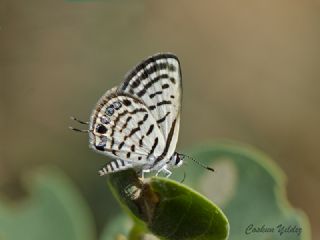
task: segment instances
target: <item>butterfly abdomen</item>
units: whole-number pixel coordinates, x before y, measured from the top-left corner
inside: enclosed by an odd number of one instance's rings
[[[99,171],[99,175],[102,176],[106,175],[107,174],[120,171],[131,168],[133,167],[132,163],[118,159],[115,160],[110,162],[104,165]]]

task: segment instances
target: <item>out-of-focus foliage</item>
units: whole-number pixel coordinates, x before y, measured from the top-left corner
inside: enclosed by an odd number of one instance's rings
[[[87,206],[82,197],[67,177],[62,173],[56,169],[46,169],[42,168],[31,173],[22,180],[29,192],[28,196],[23,200],[14,203],[1,199],[0,206],[0,240],[58,240],[82,240],[95,239],[95,229],[91,213],[89,211]]]
[[[190,162],[188,169],[193,169],[187,172],[186,184],[192,187],[205,195],[220,206],[228,217],[230,224],[230,238],[242,240],[255,239],[285,239],[289,240],[298,239],[310,240],[310,227],[307,218],[302,211],[297,210],[291,207],[287,200],[285,185],[285,175],[274,162],[265,155],[259,151],[250,147],[230,143],[219,143],[206,145],[189,152],[196,159],[208,165],[216,170],[214,174],[201,168]],[[256,228],[274,228],[274,233],[254,233],[250,227],[251,223]],[[281,225],[285,227],[296,227],[295,232],[279,234],[277,225]],[[298,234],[298,228],[301,228],[301,234]]]
[[[185,184],[197,190],[221,207],[228,217],[230,224],[230,238],[242,240],[253,239],[262,239],[311,240],[308,220],[302,212],[292,208],[286,199],[285,182],[285,177],[281,170],[265,155],[254,149],[229,143],[218,143],[202,146],[188,153],[201,162],[209,165],[215,169],[214,173],[205,170],[189,160],[188,169],[179,168],[172,177],[180,180],[179,173],[187,169],[187,176]],[[169,179],[157,178],[152,178],[143,183],[138,180],[134,171],[129,170],[110,176],[110,183],[116,196],[125,207],[131,219],[123,214],[116,217],[106,226],[101,238],[102,240],[129,239],[135,240],[149,232],[147,228],[158,235],[164,236],[168,239],[224,239],[228,231],[227,221],[222,212],[214,205],[207,200],[190,189]],[[29,193],[25,199],[15,203],[10,203],[2,198],[0,205],[0,238],[6,240],[15,240],[22,239],[29,240],[55,239],[78,240],[95,239],[95,233],[93,220],[84,201],[68,178],[56,169],[47,169],[41,168],[22,179]],[[301,229],[301,235],[296,232],[279,234],[277,227],[280,223],[285,227],[291,226]],[[274,233],[255,233],[247,228],[252,224],[256,227],[274,227]],[[100,210],[107,214],[109,205],[105,203],[105,208]],[[145,239],[156,239],[151,234]]]
[[[301,212],[291,207],[286,198],[285,183],[285,177],[281,170],[267,157],[262,153],[254,149],[231,143],[217,143],[202,146],[188,153],[203,163],[207,164],[215,169],[214,173],[205,170],[189,160],[187,169],[179,168],[172,177],[181,180],[180,173],[186,170],[187,174],[185,184],[200,192],[223,209],[230,222],[230,239],[245,240],[249,239],[288,240],[311,240],[308,218]],[[207,200],[190,189],[169,179],[157,178],[151,178],[143,183],[138,180],[135,173],[131,170],[115,174],[110,177],[110,183],[115,194],[127,211],[128,215],[123,214],[112,218],[111,222],[107,224],[100,238],[103,240],[138,239],[143,235],[148,239],[156,239],[148,230],[169,239],[223,239],[226,235],[228,228],[227,221],[221,211],[214,205]],[[0,238],[4,240],[16,240],[20,239],[31,240],[54,239],[79,240],[96,239],[93,219],[84,201],[68,178],[55,168],[51,169],[40,168],[23,178],[23,182],[28,191],[28,195],[23,200],[13,203],[2,198],[0,202]],[[256,233],[248,228],[252,224],[256,227],[274,228],[274,233]],[[296,227],[296,232],[279,234],[277,226],[280,224],[285,227]],[[107,203],[101,211],[107,214],[111,208]],[[301,234],[296,233],[301,227]],[[212,222],[208,221],[212,216]]]

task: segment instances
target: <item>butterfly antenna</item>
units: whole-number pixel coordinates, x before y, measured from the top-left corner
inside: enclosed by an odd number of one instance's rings
[[[204,168],[210,171],[214,172],[215,170],[212,168],[208,166],[207,166],[193,158],[193,157],[187,155],[183,155],[186,157],[192,160],[199,165]]]
[[[90,122],[85,122],[76,118],[72,116],[71,115],[70,119],[75,121],[81,124],[83,124],[88,125],[89,123]]]
[[[77,132],[86,133],[91,132],[91,130],[85,130],[79,129],[69,126],[69,130],[70,129]]]

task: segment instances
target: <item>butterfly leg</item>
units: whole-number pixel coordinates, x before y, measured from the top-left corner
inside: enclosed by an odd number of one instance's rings
[[[150,169],[145,169],[141,171],[141,175],[142,181],[144,179],[144,175],[145,173],[149,173],[150,171]]]
[[[156,174],[156,176],[158,176],[162,170],[162,168],[158,170]]]
[[[171,176],[172,172],[166,168],[164,168],[164,171],[167,173],[166,178],[169,178]]]
[[[157,171],[156,175],[157,177],[160,173],[161,172],[165,172],[166,176],[165,174],[165,177],[169,178],[172,173],[171,171],[167,169],[167,165],[164,165],[162,168]]]

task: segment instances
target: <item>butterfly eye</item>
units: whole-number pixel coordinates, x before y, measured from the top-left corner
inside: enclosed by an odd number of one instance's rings
[[[109,106],[106,110],[106,114],[110,116],[112,116],[114,112],[114,109],[112,104],[111,106]]]
[[[118,102],[114,102],[113,105],[116,110],[120,109],[122,105],[121,103],[117,101]]]
[[[101,134],[107,133],[106,132],[107,130],[105,126],[101,124],[98,124],[96,128],[96,131]]]
[[[105,124],[109,124],[110,123],[110,119],[108,117],[104,116],[103,115],[100,119],[101,123]]]

